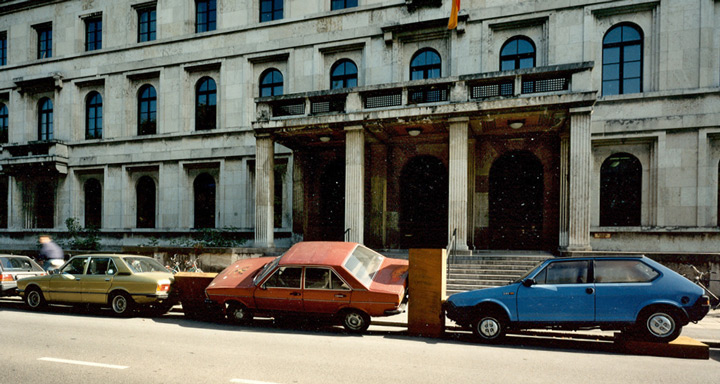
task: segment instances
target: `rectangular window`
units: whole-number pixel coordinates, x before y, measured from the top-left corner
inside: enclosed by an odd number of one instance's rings
[[[7,36],[6,32],[0,32],[0,66],[5,66],[7,63]]]
[[[156,39],[156,7],[149,7],[147,8],[138,9],[138,42],[142,42],[153,41]]]
[[[357,7],[358,3],[358,0],[331,0],[331,10],[337,10],[349,8],[353,7]]]
[[[52,25],[44,25],[42,26],[36,27],[37,35],[37,51],[38,53],[37,58],[39,59],[52,58]]]
[[[283,0],[260,0],[260,22],[263,22],[283,19]]]
[[[199,33],[203,32],[212,31],[216,29],[216,0],[196,0],[196,32]]]
[[[102,48],[102,21],[101,17],[94,17],[96,18],[87,19],[85,20],[86,28],[86,38],[85,51],[91,51],[98,50]]]

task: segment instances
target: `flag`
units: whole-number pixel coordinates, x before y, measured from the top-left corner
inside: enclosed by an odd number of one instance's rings
[[[457,26],[458,13],[460,8],[460,0],[451,0],[452,2],[452,8],[450,17],[448,23],[448,29],[455,29]]]

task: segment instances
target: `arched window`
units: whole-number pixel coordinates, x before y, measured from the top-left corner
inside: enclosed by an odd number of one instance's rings
[[[434,49],[426,48],[419,51],[412,57],[410,65],[410,80],[429,79],[441,77],[441,59],[439,54]]]
[[[357,86],[358,72],[357,67],[354,62],[348,59],[342,59],[334,64],[331,69],[331,89],[353,88]]]
[[[138,96],[138,135],[148,135],[157,133],[156,123],[157,113],[157,95],[154,87],[146,84],[141,87]]]
[[[142,176],[138,181],[136,187],[137,212],[136,213],[136,228],[155,228],[156,206],[156,188],[154,180],[148,176]]]
[[[9,118],[8,109],[5,104],[0,103],[0,143],[8,143],[9,139]]]
[[[102,102],[102,96],[97,92],[92,91],[88,96],[86,100],[86,139],[97,139],[102,138],[103,107]]]
[[[38,104],[38,140],[42,141],[45,140],[53,140],[53,105],[52,101],[48,98],[42,98]]]
[[[260,80],[260,97],[269,96],[277,96],[283,94],[283,76],[281,72],[276,69],[272,68],[267,70],[261,75]]]
[[[91,178],[86,181],[84,185],[84,193],[85,205],[84,209],[85,213],[85,227],[88,228],[92,227],[99,228],[102,226],[101,220],[102,216],[102,187],[100,182],[96,178]]]
[[[517,36],[510,39],[502,46],[500,54],[500,69],[501,71],[535,67],[536,63],[536,49],[534,44],[531,39],[523,36]]]
[[[216,199],[216,184],[214,178],[205,172],[196,177],[193,183],[194,191],[194,228],[213,228],[217,225],[215,223]]]
[[[603,41],[602,95],[610,95],[636,93],[642,92],[642,71],[643,61],[642,57],[643,45],[643,34],[639,27],[629,24],[620,24],[610,29],[606,34]]]
[[[196,103],[195,126],[196,130],[210,130],[216,128],[216,108],[217,96],[216,83],[212,78],[204,77],[197,83],[196,90]]]
[[[601,166],[600,183],[600,226],[639,226],[641,218],[642,165],[636,157],[627,153],[617,153],[607,158]]]

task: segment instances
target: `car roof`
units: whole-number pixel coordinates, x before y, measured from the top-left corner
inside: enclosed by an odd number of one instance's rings
[[[360,244],[352,242],[337,242],[320,241],[316,242],[301,242],[294,245],[281,257],[279,265],[322,265],[339,267],[356,248]]]
[[[28,259],[31,257],[23,255],[5,254],[0,254],[0,257],[18,258],[24,258]]]
[[[130,257],[134,257],[153,258],[151,257],[142,255],[128,254],[123,254],[103,253],[99,253],[95,254],[88,254],[76,255],[72,258],[81,257]]]
[[[546,262],[553,261],[573,261],[596,260],[606,260],[621,259],[626,260],[630,259],[635,260],[653,260],[643,255],[599,255],[595,256],[584,256],[562,257],[556,257],[547,259]]]

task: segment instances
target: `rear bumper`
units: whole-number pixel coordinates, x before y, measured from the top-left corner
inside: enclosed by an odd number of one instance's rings
[[[686,307],[685,309],[688,315],[688,320],[691,322],[696,322],[702,320],[708,313],[710,308],[709,297],[707,296],[702,296],[694,303],[692,307]]]

